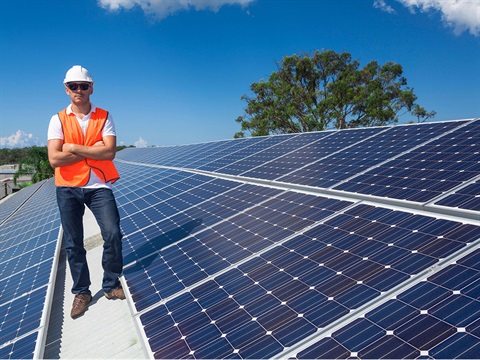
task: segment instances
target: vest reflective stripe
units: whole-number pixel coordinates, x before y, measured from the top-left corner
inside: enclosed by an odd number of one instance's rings
[[[113,183],[120,178],[112,160],[96,160],[87,158],[76,163],[55,168],[55,180],[56,186],[85,186],[89,181],[91,169],[102,181]],[[76,117],[72,112],[69,116],[65,109],[58,114],[62,127],[65,143],[72,143],[89,146],[93,146],[97,142],[103,139],[102,132],[108,116],[108,112],[96,107],[96,111],[92,113],[86,131],[85,136]]]

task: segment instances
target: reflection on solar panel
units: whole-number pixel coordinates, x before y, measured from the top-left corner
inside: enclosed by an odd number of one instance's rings
[[[8,199],[12,206],[8,205],[11,212],[0,225],[0,358],[24,358],[41,357],[46,336],[44,332],[49,308],[49,298],[52,291],[56,259],[60,223],[55,202],[55,187],[53,181],[49,180],[36,184],[21,191]]]
[[[262,137],[158,148],[126,149],[118,153],[116,163],[122,177],[115,186],[124,237],[124,281],[135,321],[152,358],[419,358],[476,358],[480,352],[480,218],[479,214],[480,180],[480,119]],[[28,356],[34,351],[24,341],[40,330],[33,320],[23,331],[12,325],[18,318],[13,306],[18,300],[20,308],[35,309],[26,314],[41,314],[44,309],[36,305],[45,299],[51,269],[49,253],[55,252],[56,238],[44,234],[58,231],[58,220],[52,213],[51,226],[25,226],[21,234],[8,235],[0,255],[7,266],[0,277],[18,285],[25,278],[40,278],[19,291],[14,287],[0,311],[11,336],[0,342],[0,354],[7,357]],[[15,217],[7,217],[1,228],[13,223]],[[38,239],[29,249],[25,239]],[[19,213],[33,201],[34,195],[20,208]]]
[[[478,353],[480,311],[478,270],[457,269],[463,257],[470,259],[480,244],[480,219],[474,205],[478,198],[480,120],[475,120],[277,136],[183,146],[148,149],[133,149],[118,154],[122,188],[117,188],[123,227],[126,234],[125,277],[139,326],[154,358],[281,358],[418,357],[423,356],[469,358]],[[436,304],[431,308],[409,303],[407,296],[414,302],[423,296]],[[451,292],[452,298],[440,305],[442,292]],[[387,317],[396,327],[386,325],[380,316]],[[449,280],[449,286],[434,281],[440,278]],[[459,275],[447,275],[454,267]],[[459,314],[451,315],[451,309],[458,309]],[[468,288],[468,294],[463,292],[461,284]]]

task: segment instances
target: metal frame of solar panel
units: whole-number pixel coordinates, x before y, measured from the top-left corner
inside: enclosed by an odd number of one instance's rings
[[[55,187],[52,178],[34,185],[12,195],[7,204],[10,213],[4,217],[0,225],[0,339],[0,358],[4,359],[31,358],[42,358],[44,349],[48,320],[60,245],[59,238],[60,223],[55,200]]]
[[[449,278],[450,269],[474,256],[480,245],[480,221],[474,205],[457,206],[459,196],[468,196],[461,204],[478,202],[479,160],[478,151],[480,119],[277,136],[183,146],[147,149],[130,150],[118,155],[118,164],[124,179],[117,191],[126,243],[125,284],[140,333],[150,348],[152,358],[183,358],[354,357],[437,356],[470,357],[479,346],[479,281],[475,263],[469,271],[468,294],[464,295],[461,284],[449,284],[454,298],[435,309],[435,315],[425,316],[429,310],[418,305],[420,317],[410,324],[407,319],[396,329],[373,322],[377,312],[388,313],[390,304],[403,298],[437,278]],[[467,319],[456,323],[450,320],[447,310],[459,304]],[[421,338],[408,335],[409,326],[420,333],[428,328],[433,335]],[[466,353],[451,351],[452,344],[469,346]],[[450,336],[456,327],[461,336]],[[398,346],[398,352],[391,352],[391,346]],[[459,179],[454,178],[452,171],[459,173]],[[363,330],[367,317],[370,325]]]

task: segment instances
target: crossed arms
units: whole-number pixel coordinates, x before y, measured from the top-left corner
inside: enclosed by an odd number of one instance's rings
[[[48,157],[50,163],[53,168],[72,164],[87,158],[98,160],[113,160],[116,152],[116,136],[104,136],[103,141],[99,141],[92,146],[86,146],[77,144],[67,143],[60,139],[48,140]]]

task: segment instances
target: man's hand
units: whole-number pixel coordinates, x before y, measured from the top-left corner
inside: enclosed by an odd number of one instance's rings
[[[104,136],[103,139],[98,141],[91,146],[87,146],[78,144],[70,143],[64,143],[61,148],[63,153],[79,155],[83,158],[88,158],[96,160],[113,160],[115,156],[116,150],[116,136]]]
[[[78,144],[70,143],[64,143],[62,146],[62,151],[65,152],[73,153],[74,154],[81,150]],[[101,140],[97,142],[92,146],[105,146],[105,143]]]
[[[75,152],[75,144],[71,143],[64,143],[62,147],[62,152],[76,153]]]
[[[85,159],[85,157],[81,155],[76,154],[68,150],[69,146],[71,147],[75,144],[63,144],[63,140],[57,139],[53,139],[48,141],[48,153],[49,161],[52,167],[56,168],[57,167],[69,165]],[[67,145],[66,147],[63,145]]]

